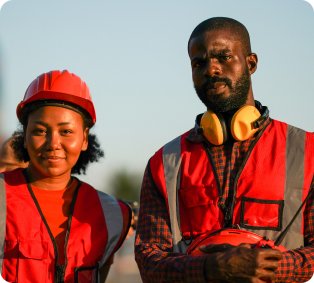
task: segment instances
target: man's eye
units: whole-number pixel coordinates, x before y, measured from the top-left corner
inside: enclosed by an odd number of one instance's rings
[[[201,60],[197,60],[197,61],[192,62],[192,67],[195,68],[200,68],[200,67],[204,66],[205,62],[206,61]]]
[[[230,55],[221,55],[220,54],[219,59],[223,61],[227,61],[231,59],[233,57]]]

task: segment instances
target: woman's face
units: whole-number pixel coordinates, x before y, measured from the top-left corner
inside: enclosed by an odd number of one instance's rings
[[[61,177],[69,178],[72,169],[76,163],[82,151],[86,150],[88,145],[88,128],[85,128],[82,116],[78,113],[72,110],[66,108],[55,106],[43,106],[29,114],[28,119],[28,123],[26,128],[24,145],[28,152],[30,159],[29,171],[33,177],[38,178]]]

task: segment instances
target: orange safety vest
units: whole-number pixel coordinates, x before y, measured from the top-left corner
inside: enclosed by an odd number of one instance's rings
[[[218,204],[220,192],[212,165],[203,143],[190,141],[189,137],[193,130],[178,137],[161,148],[150,160],[150,168],[154,182],[167,202],[173,240],[174,252],[186,252],[187,246],[197,236],[223,228],[237,226],[274,240],[287,225],[304,200],[309,191],[314,172],[314,134],[306,132],[297,128],[278,121],[272,121],[259,135],[251,146],[242,166],[237,174],[234,184],[232,205],[223,213]],[[289,230],[283,241],[282,245],[289,249],[297,248],[303,245],[303,213],[300,213]]]
[[[122,244],[130,225],[131,211],[128,205],[102,192],[96,190],[82,181],[73,196],[66,235],[65,254],[66,261],[64,266],[57,266],[57,246],[51,233],[47,226],[46,221],[28,187],[21,169],[9,172],[0,175],[0,270],[3,278],[8,282],[35,283],[59,283],[63,282],[68,283],[78,282],[85,283],[98,282],[99,270]]]

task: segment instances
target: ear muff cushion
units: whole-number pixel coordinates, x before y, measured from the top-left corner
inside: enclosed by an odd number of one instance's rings
[[[218,116],[213,112],[209,110],[203,114],[201,119],[200,126],[203,130],[203,134],[208,141],[212,144],[216,145],[220,145],[224,143],[226,141],[227,137],[227,132],[225,123],[223,118]]]
[[[252,136],[259,129],[255,128],[254,128],[253,124],[261,115],[257,108],[253,106],[249,105],[244,105],[246,106],[241,107],[233,116],[230,127],[232,136],[234,137],[234,139],[238,141],[242,141],[246,140]]]

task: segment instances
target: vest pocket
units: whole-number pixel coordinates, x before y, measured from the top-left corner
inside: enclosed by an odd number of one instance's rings
[[[259,230],[271,230],[280,231],[282,227],[283,208],[284,202],[283,200],[264,200],[260,199],[250,198],[243,197],[241,201],[240,222],[240,226],[244,228]]]
[[[183,236],[192,237],[210,230],[215,229],[221,229],[220,221],[221,213],[218,207],[218,196],[215,195],[216,193],[211,186],[207,187],[203,186],[194,186],[187,188],[180,188],[179,192],[180,204],[179,203],[180,211],[180,217],[181,221],[180,223]]]
[[[74,279],[74,283],[98,283],[99,273],[99,269],[98,265],[94,266],[84,267],[79,267],[75,268]]]
[[[42,241],[28,240],[21,240],[18,245],[19,252],[17,277],[18,277],[17,283],[41,283],[46,282],[47,275],[48,271],[48,264],[47,260],[48,256],[48,244],[46,241],[40,242]]]
[[[31,240],[27,240],[29,241],[20,241],[19,246],[19,248],[20,258],[33,259],[39,260],[46,259],[48,256],[48,243],[46,242],[42,242]]]

